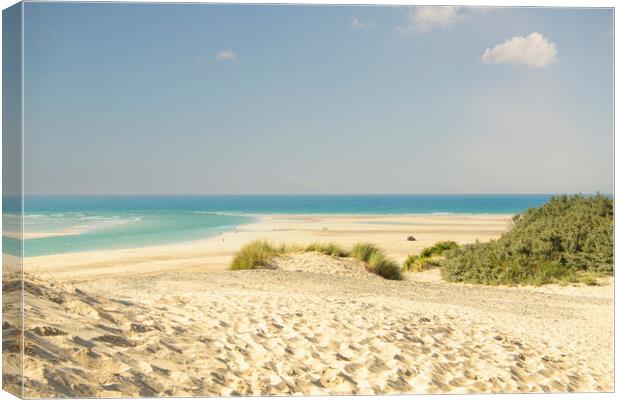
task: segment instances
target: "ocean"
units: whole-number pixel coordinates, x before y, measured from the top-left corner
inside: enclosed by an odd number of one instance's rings
[[[249,222],[261,214],[441,214],[449,213],[462,214],[514,214],[544,204],[552,195],[270,195],[249,195],[243,196],[219,195],[215,196],[28,196],[25,200],[24,230],[27,236],[57,232],[67,233],[61,236],[33,237],[24,241],[24,252],[26,257],[72,252],[136,247],[195,240],[212,236]],[[19,247],[19,240],[3,237],[4,252],[15,253]],[[11,217],[5,214],[5,221]]]

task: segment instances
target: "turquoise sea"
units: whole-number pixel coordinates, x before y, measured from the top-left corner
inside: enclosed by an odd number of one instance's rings
[[[209,237],[251,221],[261,214],[423,214],[446,213],[489,214],[513,214],[544,204],[552,195],[312,195],[234,196],[223,195],[219,196],[30,196],[25,199],[24,229],[26,233],[70,232],[69,235],[27,239],[24,244],[25,257],[70,252],[135,247],[193,240]],[[15,254],[19,251],[19,240],[3,237],[4,251]],[[5,223],[10,222],[11,216],[5,213]]]

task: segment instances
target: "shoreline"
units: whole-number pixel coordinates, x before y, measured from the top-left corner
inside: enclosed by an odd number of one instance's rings
[[[25,271],[37,270],[68,278],[86,278],[89,274],[94,277],[110,274],[139,274],[166,271],[194,270],[199,271],[223,270],[227,268],[235,252],[244,244],[256,239],[265,239],[273,242],[306,243],[321,241],[332,241],[344,246],[351,246],[354,242],[367,241],[372,242],[384,248],[388,254],[399,261],[440,240],[454,240],[460,243],[470,243],[476,240],[485,241],[498,237],[510,227],[512,215],[475,214],[425,215],[402,214],[396,215],[372,214],[357,215],[333,214],[266,214],[253,221],[203,239],[129,248],[85,251],[38,256],[24,257]],[[411,235],[416,237],[416,242],[407,242],[406,238]]]
[[[283,213],[263,214],[250,213],[242,215],[254,218],[256,219],[240,225],[229,226],[231,225],[222,226],[222,233],[231,232],[238,228],[259,223],[264,219],[275,217],[279,218],[294,217],[326,218],[333,217],[342,218],[377,219],[393,217],[457,217],[464,218],[471,217],[476,219],[480,219],[486,217],[496,217],[511,218],[517,214],[472,213],[408,213],[404,214],[398,213],[374,214],[319,213],[309,214]],[[54,256],[66,254],[75,254],[108,251],[116,251],[134,249],[142,249],[147,250],[167,246],[188,245],[212,239],[220,233],[216,233],[196,239],[186,240],[172,241],[160,244],[151,244],[128,247],[94,249],[66,252],[24,257],[26,259],[30,258]],[[23,232],[23,240],[46,238],[50,237],[77,236],[89,232],[88,230],[76,228],[68,228],[62,231],[46,232]],[[20,240],[20,237],[14,232],[5,232],[4,236],[10,238]],[[402,222],[403,225],[408,224],[415,225],[415,222]],[[240,215],[237,213],[221,213],[227,215]]]

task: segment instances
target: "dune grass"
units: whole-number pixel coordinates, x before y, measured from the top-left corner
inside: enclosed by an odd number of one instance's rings
[[[453,241],[439,241],[432,246],[423,249],[420,253],[421,258],[422,257],[443,256],[448,251],[454,250],[460,246],[457,243]]]
[[[274,245],[267,241],[263,240],[256,240],[243,246],[235,256],[230,266],[231,270],[244,270],[262,268],[267,266],[270,260],[274,257],[294,252],[317,252],[335,257],[352,257],[365,263],[367,270],[386,279],[397,280],[401,280],[402,276],[401,269],[397,262],[387,257],[382,249],[371,243],[357,243],[350,252],[335,243],[313,243],[307,246],[284,244]]]
[[[393,260],[386,257],[383,252],[374,252],[369,258],[367,264],[367,268],[369,272],[376,274],[386,279],[395,280],[402,280],[402,274],[401,269],[397,262]]]
[[[431,267],[441,266],[443,262],[443,257],[439,256],[409,255],[403,264],[403,270],[413,272],[419,272]]]
[[[409,255],[403,263],[402,270],[410,272],[419,272],[429,267],[435,263],[430,257],[425,257],[418,255]]]
[[[349,252],[344,249],[339,245],[332,242],[324,243],[320,243],[316,242],[318,243],[313,243],[309,245],[304,249],[307,251],[313,251],[322,253],[328,255],[338,257],[349,257]]]
[[[273,245],[267,241],[261,240],[256,240],[243,246],[235,256],[231,264],[231,270],[241,270],[254,269],[266,266],[270,259],[275,256],[284,254],[290,250],[290,248],[283,244],[276,246]]]
[[[374,244],[366,242],[358,243],[354,245],[351,251],[351,256],[363,262],[367,263],[372,255],[372,254],[383,251]]]
[[[419,270],[417,266],[418,256],[419,255],[409,255],[405,261],[404,260],[402,269],[405,271],[409,271],[418,272]]]
[[[369,272],[376,274],[386,279],[395,280],[402,280],[402,276],[401,269],[397,262],[388,258],[382,250],[374,244],[365,242],[366,243],[359,243],[354,245],[351,252],[351,256],[365,263]]]
[[[444,260],[444,256],[449,252],[458,248],[459,246],[455,241],[440,241],[429,247],[424,248],[419,255],[409,255],[403,264],[403,271],[419,272],[427,268],[435,266],[441,266]]]

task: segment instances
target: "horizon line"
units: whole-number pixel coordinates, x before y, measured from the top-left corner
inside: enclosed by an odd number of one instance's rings
[[[102,194],[73,193],[71,194],[47,194],[43,193],[27,194],[21,195],[24,197],[66,197],[70,196],[91,197],[110,197],[114,196],[125,197],[135,196],[136,197],[152,197],[156,196],[163,197],[197,196],[298,196],[510,196],[519,195],[528,196],[571,195],[596,195],[596,194],[609,195],[614,194],[596,191],[594,192],[528,192],[498,193],[176,193],[172,194],[158,193],[124,193]],[[6,195],[5,197],[19,197],[19,195]]]

